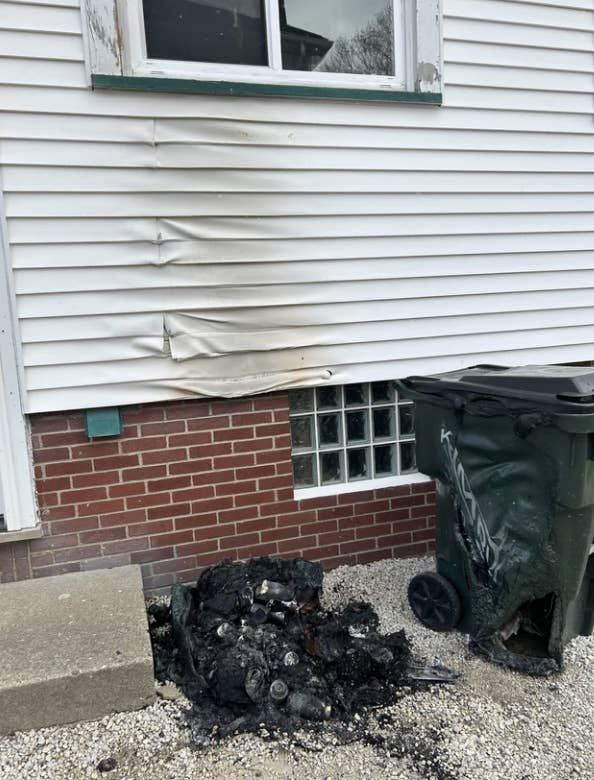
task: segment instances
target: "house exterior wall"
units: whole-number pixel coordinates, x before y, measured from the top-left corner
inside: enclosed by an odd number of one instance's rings
[[[237,560],[265,554],[305,557],[321,561],[327,567],[430,552],[434,538],[434,490],[431,482],[300,501],[293,498],[287,393],[281,393],[240,400],[199,400],[124,408],[123,413],[124,430],[120,437],[89,441],[85,435],[83,415],[73,411],[32,416],[32,437],[43,538],[12,545],[0,545],[0,582],[135,563],[142,565],[145,588],[151,592],[181,581],[194,580],[201,569],[229,556]]]
[[[26,411],[30,413],[169,400],[197,395],[232,396],[306,384],[366,381],[455,368],[472,363],[561,362],[592,358],[594,277],[592,68],[594,16],[590,0],[444,0],[444,105],[439,107],[398,104],[92,91],[87,86],[79,0],[0,0],[0,161],[24,369]]]

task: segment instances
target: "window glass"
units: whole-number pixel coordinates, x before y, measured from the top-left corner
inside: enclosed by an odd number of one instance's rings
[[[147,56],[152,59],[229,64],[267,66],[268,62],[264,0],[143,0]]]
[[[383,75],[394,75],[394,27],[393,0],[279,0],[283,69],[290,70]]]

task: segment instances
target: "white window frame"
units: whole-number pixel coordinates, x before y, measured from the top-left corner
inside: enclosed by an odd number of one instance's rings
[[[440,0],[394,0],[396,75],[390,76],[289,71],[282,70],[278,0],[264,0],[266,7],[269,66],[250,66],[153,60],[147,58],[142,7],[142,0],[83,0],[83,9],[89,79],[93,84],[93,76],[113,76],[181,80],[210,83],[214,82],[253,85],[282,85],[288,87],[367,90],[405,94],[442,93],[441,15]]]
[[[319,485],[308,487],[294,487],[294,496],[295,500],[354,493],[365,491],[382,489],[401,485],[427,482],[431,481],[429,477],[417,471],[400,472],[400,461],[399,446],[400,442],[414,441],[414,439],[402,436],[399,427],[398,411],[400,405],[395,391],[395,398],[390,402],[373,403],[371,397],[371,382],[356,383],[367,385],[368,398],[366,403],[350,407],[344,405],[344,385],[338,386],[341,394],[341,405],[335,409],[320,410],[314,397],[314,407],[312,411],[307,411],[290,413],[290,420],[310,416],[314,417],[313,430],[314,442],[311,448],[294,449],[291,441],[291,456],[315,454],[317,471],[319,467],[318,455],[325,451],[338,451],[342,453],[345,478],[347,467],[346,456],[347,450],[369,447],[371,459],[373,457],[373,445],[395,444],[398,474]],[[317,416],[325,412],[341,414],[342,421],[343,440],[336,446],[322,447],[318,441]],[[369,439],[365,442],[347,444],[346,439],[346,413],[350,410],[359,410],[364,409],[368,411]],[[381,439],[374,440],[371,433],[373,422],[372,412],[374,408],[390,408],[394,408],[395,431],[393,436],[385,440]],[[317,388],[312,388],[315,395]]]
[[[2,183],[0,179],[0,487],[7,538],[9,533],[38,528],[38,520],[28,425],[23,412],[20,388],[22,369],[15,337],[17,331],[14,316],[15,309],[8,258],[8,242],[2,191]],[[0,533],[0,544],[5,534]]]

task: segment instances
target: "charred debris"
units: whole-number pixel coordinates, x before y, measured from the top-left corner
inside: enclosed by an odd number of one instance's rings
[[[320,565],[301,558],[287,560],[264,557],[237,564],[227,559],[203,572],[195,586],[174,585],[170,605],[151,604],[148,611],[157,680],[175,682],[193,704],[189,715],[195,739],[200,744],[238,732],[292,733],[301,728],[318,729],[325,723],[343,727],[350,722],[360,724],[370,709],[390,705],[405,693],[429,683],[454,681],[457,675],[438,665],[428,666],[414,662],[404,630],[386,634],[379,633],[379,618],[370,603],[351,601],[341,613],[322,610],[320,600],[324,574]]]

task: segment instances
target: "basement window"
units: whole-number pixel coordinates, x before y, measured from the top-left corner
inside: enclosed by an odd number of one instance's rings
[[[323,0],[127,0],[86,0],[87,36],[93,86],[211,92],[258,95],[328,97],[347,99],[399,99],[430,103],[441,102],[441,40],[439,0]],[[195,81],[175,85],[172,80]]]
[[[399,398],[393,381],[373,382],[294,390],[289,392],[290,422],[294,487],[298,497],[326,495],[369,489],[426,480],[416,469],[413,404]]]

